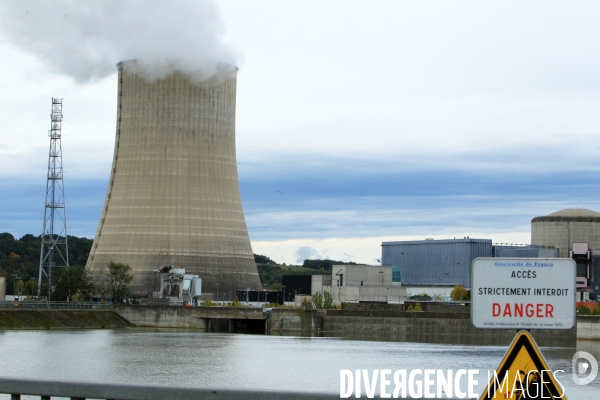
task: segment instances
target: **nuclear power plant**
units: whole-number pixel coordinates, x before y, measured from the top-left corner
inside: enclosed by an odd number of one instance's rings
[[[111,174],[103,210],[87,265],[97,282],[103,282],[108,271],[107,262],[126,263],[132,267],[134,279],[131,289],[137,295],[147,295],[153,291],[156,280],[152,270],[165,264],[186,268],[187,273],[196,274],[202,278],[202,292],[210,292],[224,300],[233,298],[240,288],[259,289],[261,285],[253,255],[242,206],[238,180],[235,141],[236,73],[198,85],[187,74],[176,72],[161,80],[148,80],[143,76],[135,61],[118,63],[118,101],[115,146]]]

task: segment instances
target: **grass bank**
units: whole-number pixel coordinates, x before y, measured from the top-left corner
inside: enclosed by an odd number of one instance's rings
[[[131,326],[127,321],[112,311],[70,310],[0,310],[0,330],[13,329],[59,329],[80,328],[87,329],[110,328],[119,328]]]

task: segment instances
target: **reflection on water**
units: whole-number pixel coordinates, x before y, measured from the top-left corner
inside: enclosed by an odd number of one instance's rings
[[[353,340],[397,342],[409,342],[439,344],[470,345],[495,346],[509,346],[514,338],[517,331],[507,331],[503,336],[495,335],[467,335],[445,334],[428,334],[376,332],[346,331],[322,332],[307,334],[306,337],[319,337],[342,338]],[[553,337],[534,338],[539,347],[558,347],[575,348],[577,344],[576,338]],[[285,334],[284,332],[283,336],[293,336],[293,334]]]
[[[367,341],[354,334],[348,338],[332,337],[302,337],[201,333],[189,331],[125,329],[120,330],[44,331],[0,331],[0,370],[3,376],[132,383],[151,383],[165,385],[272,389],[339,393],[339,370],[374,369],[480,369],[478,391],[484,390],[488,370],[496,369],[506,349],[507,345],[424,343],[420,340],[408,341]],[[543,352],[551,368],[565,370],[558,378],[565,385],[569,399],[594,398],[600,388],[600,379],[587,386],[576,386],[571,379],[571,359],[576,349],[568,347],[543,348]],[[600,341],[578,341],[577,349],[589,352],[600,360]],[[377,337],[369,334],[370,340]]]

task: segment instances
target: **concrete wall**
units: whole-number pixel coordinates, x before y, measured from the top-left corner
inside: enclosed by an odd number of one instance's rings
[[[252,308],[218,307],[196,307],[192,308],[171,306],[118,306],[114,309],[117,314],[129,321],[133,325],[141,327],[173,328],[196,329],[206,331],[218,331],[231,332],[243,330],[259,330],[264,333],[266,317],[261,309]]]
[[[86,267],[99,279],[106,275],[108,261],[130,264],[134,277],[132,290],[140,295],[153,291],[154,276],[152,270],[165,264],[185,267],[187,273],[200,275],[204,292],[219,294],[219,300],[232,299],[239,288],[261,289],[261,285],[254,259],[243,211],[238,182],[235,141],[236,79],[234,74],[223,81],[197,85],[185,74],[177,72],[163,79],[149,81],[137,73],[134,62],[119,63],[117,124],[114,156],[104,208]]]
[[[309,310],[276,308],[271,311],[267,318],[267,328],[270,333],[307,333],[316,332],[321,328],[319,324],[320,320],[319,316],[325,314],[325,310]]]
[[[400,302],[405,300],[406,290],[404,287],[398,286],[390,286],[386,287],[382,286],[332,286],[330,287],[324,286],[323,289],[329,291],[332,295],[335,304],[343,303],[349,301],[371,301],[388,302],[386,301]]]
[[[391,266],[352,265],[332,265],[332,286],[382,286],[387,287],[391,286],[392,280],[392,270]],[[340,284],[341,279],[343,281],[341,285]]]
[[[443,337],[443,342],[454,343],[469,343],[507,345],[515,336],[516,330],[506,330],[478,329],[473,327],[468,313],[457,313],[453,314],[430,312],[361,311],[341,310],[328,310],[326,315],[322,316],[322,331],[327,332],[343,332],[358,333],[362,336],[373,334],[396,336],[401,340],[438,342]],[[574,346],[576,341],[576,328],[568,330],[533,330],[532,334],[538,344],[545,346]]]
[[[0,275],[0,301],[6,301],[6,276]]]
[[[577,316],[577,338],[581,339],[600,340],[600,316]]]

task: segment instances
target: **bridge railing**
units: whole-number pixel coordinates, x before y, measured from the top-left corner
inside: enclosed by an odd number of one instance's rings
[[[149,385],[117,384],[111,384],[91,382],[78,382],[54,380],[12,378],[2,377],[0,381],[0,393],[11,395],[11,400],[20,400],[22,395],[40,396],[42,400],[48,400],[52,397],[70,398],[74,400],[84,399],[161,400],[223,400],[236,399],[259,400],[285,400],[330,399],[339,399],[339,394],[290,392],[286,391],[219,389]]]
[[[92,302],[45,302],[25,301],[21,301],[17,303],[13,301],[0,302],[0,308],[9,309],[58,309],[81,310],[108,310],[112,308],[112,304],[108,303]]]

